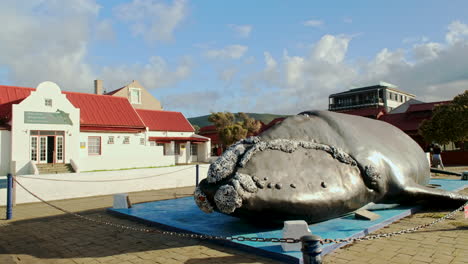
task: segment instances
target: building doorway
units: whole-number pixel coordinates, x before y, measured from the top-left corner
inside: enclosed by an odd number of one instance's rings
[[[47,163],[56,163],[54,162],[55,146],[55,136],[47,136]]]
[[[31,160],[41,164],[46,163],[64,163],[64,131],[31,131],[30,138],[30,154]]]

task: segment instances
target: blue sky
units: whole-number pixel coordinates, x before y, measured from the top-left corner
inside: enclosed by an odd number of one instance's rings
[[[468,2],[464,1],[389,1],[216,1],[163,0],[97,1],[93,0],[45,1],[8,0],[0,2],[0,14],[7,23],[0,27],[0,84],[35,87],[44,80],[56,82],[65,91],[93,92],[93,79],[103,79],[105,90],[110,91],[137,80],[162,102],[164,109],[184,112],[187,117],[208,114],[212,111],[253,112],[292,114],[309,109],[326,109],[329,94],[346,90],[352,87],[374,84],[381,80],[392,83],[426,101],[447,100],[468,88]]]

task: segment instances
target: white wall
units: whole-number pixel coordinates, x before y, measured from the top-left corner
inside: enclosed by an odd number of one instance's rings
[[[147,140],[146,133],[139,133],[135,134],[127,133],[107,133],[85,132],[80,132],[80,143],[85,141],[85,146],[83,149],[78,143],[79,153],[79,160],[77,161],[80,171],[85,171],[111,169],[132,168],[139,167],[162,166],[174,165],[175,164],[173,156],[163,156],[163,147],[157,146],[151,146]],[[88,136],[97,136],[101,137],[101,155],[92,155],[88,154]],[[123,144],[124,139],[126,136],[130,137],[130,144]],[[108,144],[108,140],[110,136],[114,136],[114,144]],[[142,137],[145,140],[144,145],[139,144]]]
[[[10,149],[11,143],[11,135],[10,131],[6,130],[0,130],[0,176],[3,176],[10,172],[10,165],[11,147]]]
[[[147,169],[140,169],[119,171],[103,172],[97,172],[66,174],[40,175],[36,176],[32,175],[25,175],[25,177],[34,177],[39,179],[24,178],[20,176],[16,179],[31,191],[47,201],[83,197],[142,191],[181,187],[195,186],[195,165],[186,165],[161,168]],[[38,202],[38,200],[29,194],[17,185],[16,190],[16,202],[21,203]],[[73,182],[55,181],[39,180],[41,179],[87,180],[91,181],[104,180],[133,179],[133,180],[109,182]],[[202,165],[199,170],[199,180],[206,178],[208,165]],[[6,205],[6,189],[0,189],[0,206]],[[137,178],[149,177],[142,179]]]
[[[78,146],[80,122],[80,113],[79,109],[75,108],[61,91],[57,85],[51,82],[43,82],[37,87],[36,91],[32,91],[30,96],[24,99],[20,104],[12,105],[12,111],[11,132],[13,135],[11,144],[12,150],[12,155],[11,159],[16,164],[13,172],[19,175],[32,173],[29,165],[30,157],[30,130],[44,130],[65,131],[64,142],[64,162],[69,164],[69,159],[78,159]],[[24,111],[43,112],[55,112],[58,110],[68,113],[73,125],[39,124],[24,124]],[[52,99],[52,107],[45,106],[45,98]]]

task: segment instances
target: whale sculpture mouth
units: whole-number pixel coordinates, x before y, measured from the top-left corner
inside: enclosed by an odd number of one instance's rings
[[[239,141],[227,149],[215,162],[210,165],[206,179],[200,182],[200,185],[196,189],[194,195],[195,202],[202,211],[209,213],[217,210],[223,213],[230,214],[242,206],[243,200],[250,198],[257,193],[259,189],[263,189],[266,183],[257,177],[237,172],[237,168],[243,168],[256,153],[265,150],[276,150],[291,153],[295,151],[299,148],[322,150],[341,162],[353,166],[357,166],[357,162],[347,153],[335,147],[322,144],[311,141],[284,139],[276,139],[267,141],[263,141],[260,137],[251,137]]]

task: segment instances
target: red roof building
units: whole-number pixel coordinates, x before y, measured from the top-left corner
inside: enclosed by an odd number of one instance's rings
[[[194,129],[189,122],[182,113],[178,112],[158,110],[147,110],[137,109],[136,111],[150,131],[164,131],[187,132],[194,132]]]
[[[145,131],[145,125],[138,115],[134,108],[130,105],[127,99],[118,97],[72,92],[62,92],[73,105],[75,107],[80,109],[80,131],[103,131],[130,132]],[[31,88],[10,86],[0,86],[0,115],[6,124],[11,118],[12,105],[21,103],[27,97],[36,89]]]
[[[347,114],[360,116],[369,118],[374,119],[378,119],[382,116],[386,114],[386,112],[385,107],[376,107],[374,108],[366,108],[358,109],[344,110],[338,111],[336,112]]]

